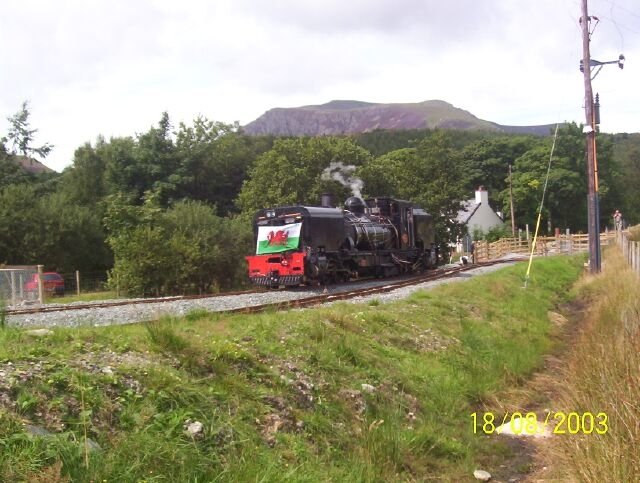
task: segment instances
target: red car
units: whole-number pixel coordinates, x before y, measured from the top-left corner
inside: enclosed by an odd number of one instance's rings
[[[64,279],[61,275],[55,272],[46,272],[42,274],[44,292],[48,294],[59,295],[64,295],[65,289]],[[27,292],[38,293],[38,274],[34,273],[24,285],[24,290]]]

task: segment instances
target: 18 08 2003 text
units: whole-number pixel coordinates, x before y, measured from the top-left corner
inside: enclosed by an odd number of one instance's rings
[[[556,434],[594,434],[603,435],[607,433],[609,429],[607,413],[601,412],[596,413],[588,412],[581,412],[545,411],[539,419],[536,412],[506,412],[501,419],[497,418],[493,412],[474,412],[470,414],[474,434],[478,433],[485,434],[501,433],[506,426],[512,434],[521,435],[532,435],[549,433]]]

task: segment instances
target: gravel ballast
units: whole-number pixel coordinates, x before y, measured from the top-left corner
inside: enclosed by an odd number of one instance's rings
[[[302,290],[277,290],[258,293],[249,293],[198,299],[172,300],[141,304],[122,305],[109,307],[100,307],[43,313],[7,315],[7,325],[17,327],[60,327],[103,326],[134,323],[157,319],[163,316],[183,316],[195,310],[204,310],[210,312],[224,312],[229,310],[301,299],[322,293],[321,288]],[[354,298],[347,301],[354,303],[361,303],[375,299],[382,303],[386,303],[404,298],[417,290],[428,289],[444,283],[452,283],[465,280],[470,277],[501,269],[511,263],[475,268],[449,278],[431,281],[397,289],[389,292]],[[390,281],[370,280],[370,281],[328,288],[329,293],[337,293],[357,290],[361,288],[389,285]]]

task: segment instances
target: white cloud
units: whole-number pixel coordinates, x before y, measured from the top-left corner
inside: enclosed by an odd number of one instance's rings
[[[572,0],[540,0],[536,2],[497,0],[443,2],[434,0],[272,1],[245,0],[121,1],[65,1],[9,0],[4,2],[0,28],[0,112],[3,119],[17,111],[23,99],[31,100],[33,126],[40,129],[38,142],[47,141],[57,145],[47,162],[58,170],[71,163],[74,149],[100,135],[130,135],[147,130],[167,109],[175,126],[200,114],[219,121],[247,123],[270,108],[322,103],[332,99],[355,99],[376,102],[414,102],[441,98],[482,118],[504,124],[534,124],[583,119],[582,80],[578,67],[582,47],[579,26],[579,2]],[[640,8],[631,0],[591,0],[590,13],[601,18],[592,40],[593,57],[603,61],[614,59],[623,51],[629,60],[623,71],[607,65],[594,82],[594,90],[601,93],[604,131],[640,131],[638,81],[640,50]]]

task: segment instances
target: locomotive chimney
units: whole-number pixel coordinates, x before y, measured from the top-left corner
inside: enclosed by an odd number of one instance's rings
[[[333,195],[330,193],[322,193],[321,198],[321,207],[324,207],[331,208],[335,206],[334,201]]]

